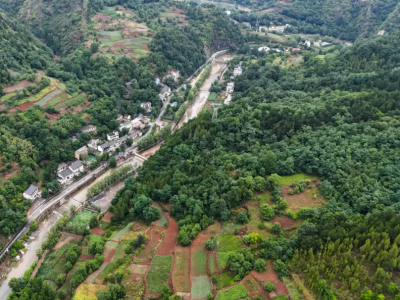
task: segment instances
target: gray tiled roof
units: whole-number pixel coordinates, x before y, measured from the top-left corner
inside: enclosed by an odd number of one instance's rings
[[[31,196],[37,189],[38,188],[34,185],[32,183],[24,193]]]
[[[74,173],[68,168],[63,171],[59,173],[59,176],[63,178],[65,178],[70,175]]]
[[[71,164],[70,167],[72,170],[76,170],[82,166],[83,166],[82,162],[79,160],[77,160]]]

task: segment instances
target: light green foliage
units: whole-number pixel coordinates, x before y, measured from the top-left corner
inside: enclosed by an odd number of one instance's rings
[[[201,299],[205,299],[210,292],[211,294],[211,284],[209,279],[207,275],[203,275],[205,276],[197,276],[192,278],[191,297],[193,299],[199,300]]]
[[[249,293],[243,284],[240,284],[233,287],[220,292],[220,293],[217,294],[216,300],[236,300],[246,298],[249,294]]]
[[[164,284],[166,283],[172,266],[172,256],[159,256],[157,255],[153,258],[151,267],[147,275],[147,284],[149,293],[160,293]]]
[[[234,277],[229,274],[231,273],[226,272],[218,275],[214,275],[216,282],[216,286],[218,290],[222,289],[233,284],[235,282]]]

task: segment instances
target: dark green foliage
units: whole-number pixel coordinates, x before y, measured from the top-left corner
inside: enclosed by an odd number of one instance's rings
[[[257,259],[254,264],[254,268],[257,272],[261,273],[266,270],[267,266],[266,267],[266,263],[264,259]]]
[[[229,255],[227,264],[231,272],[239,278],[239,279],[244,277],[253,269],[254,261],[254,255],[251,250],[250,248],[244,248],[243,250],[231,253]]]
[[[101,237],[96,235],[92,235],[90,238],[89,247],[89,251],[92,255],[101,254],[103,253],[104,245],[105,245],[104,241]]]
[[[266,282],[265,289],[269,292],[273,292],[271,291],[275,290],[275,286],[272,282],[268,282],[267,284]]]
[[[289,273],[286,265],[282,260],[278,259],[275,261],[274,262],[274,269],[276,273],[277,273],[279,278],[281,278],[288,275]]]
[[[46,283],[42,279],[38,279],[34,278],[35,279],[31,279],[27,285],[18,292],[13,290],[7,299],[10,300],[30,300],[34,299],[43,300],[56,300],[56,294],[54,290]],[[21,289],[21,286],[16,287]]]
[[[249,221],[247,216],[246,213],[242,212],[240,212],[237,217],[237,222],[241,224],[245,224],[249,222],[247,221]]]

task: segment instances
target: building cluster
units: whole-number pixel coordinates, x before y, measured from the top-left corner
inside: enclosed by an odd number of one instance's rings
[[[74,177],[78,176],[84,171],[84,167],[82,162],[79,160],[77,160],[69,164],[65,163],[62,163],[58,165],[57,175],[59,183],[63,185],[68,184],[72,182]]]

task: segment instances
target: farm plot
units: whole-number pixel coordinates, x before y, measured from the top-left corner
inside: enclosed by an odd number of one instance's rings
[[[234,283],[234,277],[229,274],[231,273],[226,272],[218,275],[214,275],[214,277],[216,281],[216,286],[217,290],[219,290],[231,285]]]
[[[34,104],[39,105],[42,107],[46,106],[47,102],[49,102],[51,99],[60,94],[64,92],[60,91],[62,90],[56,89],[45,96],[37,102]]]
[[[92,215],[92,213],[88,211],[84,210],[81,210],[74,218],[73,217],[72,224],[76,225],[76,224],[80,226],[86,226],[89,222]]]
[[[240,285],[237,285],[228,289],[222,291],[217,294],[216,300],[235,300],[242,299],[246,298],[249,294],[249,293],[243,284],[238,284]]]
[[[198,248],[200,249],[193,249],[191,257],[191,270],[192,276],[199,276],[206,275],[206,254],[202,248]]]
[[[238,237],[228,234],[223,234],[216,238],[217,244],[217,257],[218,265],[220,268],[224,268],[226,266],[228,259],[230,253],[240,250],[242,247],[241,241]]]
[[[80,284],[76,290],[73,300],[96,300],[97,298],[97,294],[99,291],[106,290],[106,286],[105,285],[91,284]]]
[[[171,270],[172,264],[172,256],[157,256],[157,255],[153,257],[151,268],[148,273],[146,278],[148,291],[150,293],[161,293],[164,284],[166,284]]]
[[[207,295],[207,294],[211,293],[211,284],[209,279],[208,276],[204,275],[203,276],[199,276],[195,277],[192,278],[191,299],[197,300],[200,299],[206,299]]]
[[[64,101],[60,101],[54,106],[58,109],[64,108],[68,106],[76,106],[81,104],[85,102],[86,98],[86,96],[83,92],[75,97],[68,99],[67,99]]]
[[[261,218],[260,212],[260,208],[259,203],[255,203],[251,202],[247,204],[248,210],[248,211],[250,215],[250,220],[248,224],[247,225],[248,230],[247,233],[257,233],[261,234],[264,238],[268,238],[273,236],[270,232],[264,229],[260,229],[259,227],[259,223],[264,221]]]
[[[190,257],[189,248],[184,248],[182,247],[175,251],[175,265],[174,270],[172,276],[172,281],[175,292],[190,292],[190,288],[191,288],[189,280],[189,261]]]
[[[143,278],[139,277],[133,277],[127,276],[123,278],[122,283],[125,288],[126,292],[126,296],[125,299],[128,300],[133,300],[142,299],[142,297],[145,291],[145,286]]]
[[[137,45],[146,44],[150,42],[151,40],[151,38],[145,37],[138,37],[136,38],[132,38],[126,39],[124,43],[126,46],[131,45]]]
[[[134,223],[129,223],[127,226],[115,234],[111,239],[111,240],[119,242],[121,238],[130,231],[131,231],[132,227],[133,227]]]

